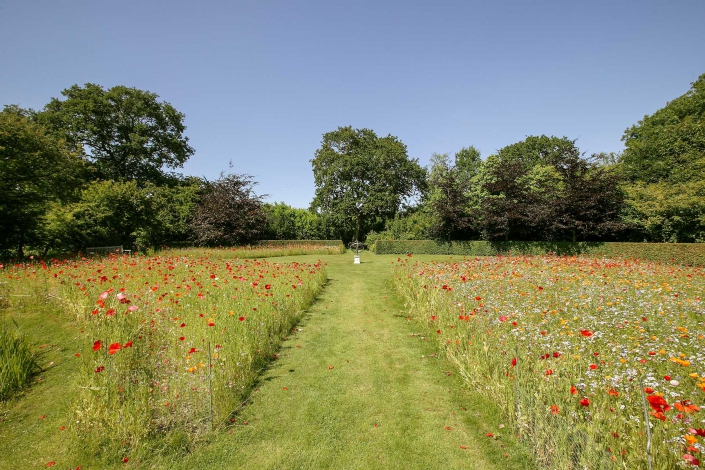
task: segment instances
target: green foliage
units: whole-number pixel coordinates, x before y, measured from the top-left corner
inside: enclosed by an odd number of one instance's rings
[[[87,83],[84,87],[75,85],[61,92],[67,98],[62,101],[54,97],[37,118],[75,146],[84,149],[84,157],[93,164],[96,178],[119,181],[137,180],[141,183],[149,182],[158,183],[170,178],[163,171],[164,167],[179,168],[194,152],[183,133],[185,129],[183,122],[185,116],[168,103],[157,101],[158,95],[153,93],[123,86],[116,86],[107,90],[96,84]]]
[[[482,179],[479,201],[475,209],[477,224],[486,239],[523,240],[599,240],[614,235],[625,228],[619,219],[623,204],[623,195],[619,185],[620,179],[618,174],[595,162],[583,159],[574,141],[564,137],[530,136],[525,140],[501,149],[496,156],[488,158],[484,170],[477,173]]]
[[[89,246],[98,246],[121,245],[134,248],[138,239],[144,240],[149,232],[149,228],[154,224],[154,208],[151,198],[155,187],[151,185],[141,189],[135,181],[124,182],[96,181],[87,186],[82,192],[79,202],[65,205],[55,204],[46,219],[46,243],[49,248],[77,252]]]
[[[282,202],[281,203],[267,204],[264,205],[267,215],[267,223],[266,236],[273,239],[282,240],[303,240],[330,239],[336,237],[336,230],[329,217],[325,214],[321,214],[310,210],[294,208]]]
[[[517,255],[536,255],[551,254],[564,255],[584,255],[601,256],[609,258],[642,259],[666,263],[696,266],[705,266],[705,244],[632,243],[608,242],[549,242],[455,241],[448,243],[431,240],[377,240],[375,247],[375,254],[422,254],[480,256],[491,256],[508,254]]]
[[[479,152],[463,149],[456,157],[456,162],[460,162],[460,168],[457,164],[452,167],[447,154],[433,154],[431,161],[428,182],[429,188],[426,206],[431,215],[433,221],[429,229],[429,235],[433,238],[446,240],[464,238],[468,229],[471,225],[471,220],[468,214],[470,200],[467,187],[470,183],[476,169],[475,165],[479,160]]]
[[[621,169],[629,183],[625,188],[628,195],[627,202],[629,206],[627,217],[641,232],[645,239],[657,241],[705,242],[705,73],[698,78],[687,93],[675,99],[662,108],[625,131],[623,138],[626,147],[621,158]]]
[[[155,186],[146,194],[151,195],[152,214],[143,230],[139,232],[140,237],[135,242],[140,246],[147,246],[158,247],[165,244],[175,242],[182,242],[188,240],[190,233],[189,221],[195,211],[204,186],[203,180],[195,177],[179,179],[177,184],[165,186]]]
[[[0,250],[11,250],[22,258],[24,246],[37,241],[43,218],[53,200],[65,201],[71,198],[75,190],[80,184],[82,166],[77,154],[67,147],[65,142],[48,134],[45,128],[33,121],[31,113],[14,106],[8,106],[0,114]]]
[[[275,248],[280,247],[287,247],[291,245],[297,245],[301,246],[308,245],[315,246],[338,247],[344,244],[341,240],[325,239],[296,239],[286,240],[279,239],[275,240],[259,240],[256,245],[259,247]]]
[[[253,190],[255,183],[250,175],[231,174],[227,175],[221,174],[220,178],[213,182],[205,182],[203,193],[190,220],[190,227],[193,241],[200,246],[231,246],[244,245],[263,237],[267,220],[263,200],[264,196],[256,195]]]
[[[31,377],[39,368],[31,351],[25,335],[18,333],[15,329],[11,329],[3,324],[0,328],[0,400],[5,400],[21,389],[29,381]]]
[[[395,137],[390,135],[380,138],[370,129],[353,129],[349,126],[324,134],[321,146],[316,152],[312,163],[316,188],[315,196],[311,206],[330,215],[344,233],[344,238],[360,238],[371,229],[376,221],[392,218],[402,207],[424,185],[425,173],[416,160],[409,159],[405,145]]]
[[[377,240],[426,240],[429,236],[429,232],[432,222],[432,217],[427,211],[419,210],[401,215],[399,213],[395,218],[387,221],[385,226],[385,230],[381,232],[370,231],[364,241],[369,250],[374,250],[374,246]]]

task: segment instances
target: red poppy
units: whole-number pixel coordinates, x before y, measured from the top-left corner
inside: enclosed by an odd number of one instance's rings
[[[244,321],[245,319],[245,317],[244,316],[240,316],[239,319],[239,321]]]
[[[101,340],[98,340],[94,342],[93,347],[93,351],[97,351],[102,348],[102,344]]]
[[[671,407],[666,401],[663,397],[656,395],[648,395],[647,399],[650,405],[654,411],[663,413],[671,409]]]
[[[120,343],[111,343],[108,349],[108,354],[112,355],[114,354],[121,349],[121,347]]]
[[[105,368],[104,366],[100,366],[94,370],[94,373],[98,373],[102,372]]]
[[[593,335],[592,331],[586,330],[581,329],[580,331],[581,335],[585,337],[589,337]]]
[[[211,327],[215,326],[215,323],[211,321],[209,323],[208,321],[208,326]]]
[[[517,363],[517,359],[515,356],[513,359],[512,357],[511,363],[511,367],[515,367]]]
[[[581,406],[588,407],[590,404],[590,402],[588,398],[585,398],[581,399],[580,402],[579,402]]]
[[[664,380],[669,381],[671,380],[671,376],[667,375],[665,375],[664,378]]]
[[[553,352],[553,357],[556,358],[560,357],[562,355],[558,352]]]
[[[182,326],[182,328],[186,326],[186,324],[185,323],[181,323],[180,326],[181,328]]]
[[[550,408],[551,413],[555,415],[560,413],[559,407],[556,405],[551,405]]]
[[[128,457],[124,457],[122,460],[122,463],[126,463],[130,460],[129,459]]]
[[[476,301],[480,301],[481,299],[481,297],[477,296],[475,298]]]
[[[654,389],[650,387],[645,387],[644,390],[645,393],[649,395],[654,393]]]
[[[186,339],[184,338],[186,337],[183,336],[179,337],[180,342],[181,341],[183,341]]]
[[[552,369],[549,369],[545,371],[545,374],[546,376],[553,375],[553,373]]]
[[[131,347],[133,346],[133,342],[134,341],[130,340],[121,347],[126,348]]]
[[[46,467],[51,467],[55,465],[55,461],[51,461],[46,463]]]
[[[192,347],[189,351],[188,354],[191,354],[196,352],[196,349]]]
[[[272,287],[271,284],[266,284],[265,287],[266,290],[272,289],[270,288]]]
[[[613,389],[608,390],[608,392],[609,396],[613,396],[618,397],[620,393]]]
[[[577,389],[573,386],[571,386],[570,391],[570,392],[572,395],[576,395],[577,393]]]
[[[589,367],[591,370],[594,370],[598,368],[599,367],[595,364],[590,364]]]

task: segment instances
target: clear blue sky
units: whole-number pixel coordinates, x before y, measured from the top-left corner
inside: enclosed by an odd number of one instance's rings
[[[373,129],[378,135],[394,134],[408,146],[408,154],[426,166],[432,153],[455,152],[464,146],[475,145],[484,157],[529,135],[558,135],[575,139],[583,152],[621,151],[623,130],[685,92],[705,69],[705,0],[478,1],[194,1],[0,0],[0,105],[12,104],[39,109],[73,84],[126,85],[155,92],[186,115],[187,135],[196,152],[182,172],[214,179],[233,162],[235,172],[252,174],[259,183],[256,191],[297,207],[307,207],[315,191],[310,161],[324,133],[346,125]]]

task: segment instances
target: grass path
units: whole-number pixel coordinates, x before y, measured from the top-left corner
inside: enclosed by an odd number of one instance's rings
[[[402,306],[389,281],[391,263],[396,257],[366,255],[361,265],[353,265],[351,255],[327,257],[329,281],[323,294],[300,325],[300,329],[285,342],[278,359],[265,374],[235,423],[209,445],[179,461],[179,468],[336,469],[403,468],[407,469],[458,468],[526,468],[526,461],[516,445],[486,436],[487,432],[501,433],[495,413],[479,396],[466,393],[459,378],[445,372],[450,369],[445,361],[432,356],[433,352],[420,336],[412,336],[414,326],[406,321]]]

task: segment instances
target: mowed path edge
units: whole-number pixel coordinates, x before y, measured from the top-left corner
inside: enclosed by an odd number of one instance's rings
[[[264,374],[248,402],[231,427],[208,445],[180,461],[182,468],[322,469],[326,468],[345,469],[396,468],[413,469],[460,468],[469,469],[522,468],[526,460],[515,452],[502,454],[504,446],[487,438],[487,410],[477,406],[477,401],[469,403],[460,379],[450,372],[448,363],[434,356],[432,347],[417,336],[412,336],[413,325],[406,321],[402,305],[390,282],[392,256],[363,255],[363,263],[355,266],[350,255],[325,256],[329,280],[322,294],[283,346],[278,358]],[[314,262],[317,257],[281,258],[281,262]]]

